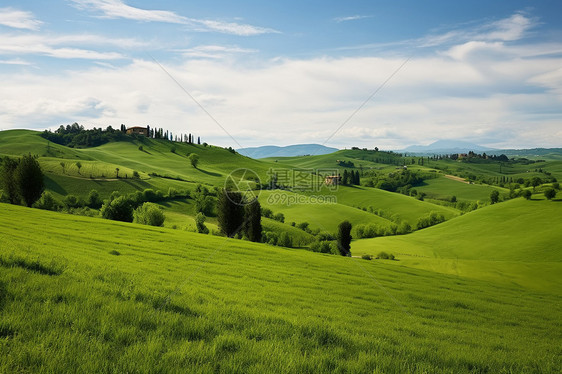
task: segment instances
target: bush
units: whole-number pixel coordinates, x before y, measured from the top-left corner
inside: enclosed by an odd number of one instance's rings
[[[362,259],[367,260],[372,260],[372,256],[367,254],[363,254],[361,257]]]
[[[133,178],[138,179],[140,179],[140,175],[138,171],[134,170],[132,176],[133,174]]]
[[[103,204],[100,212],[103,218],[120,221],[127,222],[133,222],[133,211],[132,204],[130,200],[122,196],[120,196]]]
[[[133,222],[142,224],[146,225],[157,226],[163,226],[164,220],[165,222],[165,217],[161,209],[155,204],[147,202],[141,206],[136,209],[133,214],[134,218]]]
[[[376,259],[383,259],[394,260],[395,258],[396,257],[392,254],[389,254],[383,251],[382,251],[377,255]]]
[[[332,251],[332,241],[316,241],[312,243],[311,242],[310,249],[311,251],[321,253],[331,253]]]
[[[209,233],[209,229],[205,226],[204,221],[205,223],[206,218],[204,214],[200,212],[195,217],[196,229],[198,233],[208,234]]]
[[[293,247],[293,243],[292,239],[287,232],[282,232],[279,237],[278,240],[277,245],[279,246],[291,248]]]
[[[282,213],[278,213],[272,216],[273,219],[278,221],[284,223],[285,218],[283,214]]]
[[[102,201],[97,190],[91,190],[88,195],[86,203],[87,206],[93,209],[98,209],[102,206]]]
[[[45,191],[42,195],[41,197],[34,205],[36,208],[46,210],[56,211],[58,210],[60,206],[59,202],[55,199],[51,193],[47,191]]]
[[[81,201],[75,196],[71,194],[68,195],[63,198],[63,205],[64,205],[66,209],[82,207],[84,205],[83,201]]]
[[[544,191],[544,196],[549,200],[550,200],[556,197],[557,192],[556,190],[552,188],[549,188]]]
[[[445,217],[441,214],[439,214],[435,212],[431,212],[428,216],[424,217],[422,217],[418,220],[417,225],[416,224],[417,229],[421,229],[432,226],[445,221]]]

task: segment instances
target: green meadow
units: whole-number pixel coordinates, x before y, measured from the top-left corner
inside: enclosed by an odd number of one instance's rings
[[[489,282],[418,269],[405,269],[386,262],[326,255],[180,231],[49,212],[2,204],[0,211],[1,240],[0,273],[1,308],[0,371],[5,372],[267,372],[392,372],[396,373],[557,372],[561,364],[560,296],[507,284]]]
[[[500,174],[499,163],[470,163],[448,160],[430,161],[381,151],[343,150],[327,155],[254,160],[217,146],[189,144],[140,137],[90,148],[71,148],[48,142],[37,132],[25,130],[0,131],[0,156],[19,157],[29,153],[36,155],[43,171],[46,190],[61,202],[69,194],[85,199],[94,188],[104,200],[115,192],[125,195],[151,189],[162,192],[158,203],[166,218],[162,227],[104,220],[96,209],[87,209],[88,218],[81,209],[53,212],[0,203],[0,372],[205,373],[559,373],[562,366],[562,194],[548,201],[543,194],[553,183],[536,186],[529,201],[519,196],[509,200],[509,187],[464,183],[446,178],[444,174],[532,178],[562,175],[562,162],[556,153],[528,165],[513,163]],[[271,218],[261,217],[264,244],[221,236],[217,216],[216,195],[236,169],[237,183],[258,195],[262,207],[272,210]],[[403,165],[427,177],[401,194],[363,185],[330,187],[317,182],[313,191],[302,191],[289,183],[280,189],[259,189],[258,181],[265,187],[274,169],[297,169],[318,178],[316,170],[353,171],[390,178],[404,172]],[[354,237],[358,224],[388,229],[407,222],[414,230],[407,234],[352,240],[350,257],[311,252],[316,242],[336,233],[342,220],[350,220]],[[210,234],[196,234],[197,194],[204,186],[213,205],[205,218]],[[432,214],[444,218],[430,227],[416,228],[416,223]],[[291,238],[290,248],[272,245],[280,235]],[[469,212],[450,201],[452,197],[476,209]],[[491,204],[490,192],[500,191],[500,203]],[[194,152],[201,158],[195,168],[187,157]],[[395,256],[395,260],[375,259],[382,251]],[[173,191],[188,191],[174,198]]]

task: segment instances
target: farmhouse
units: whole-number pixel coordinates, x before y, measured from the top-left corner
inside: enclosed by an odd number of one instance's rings
[[[127,128],[126,133],[130,135],[133,134],[148,136],[148,130],[146,127],[142,127],[136,126],[135,127],[131,127]]]
[[[331,175],[325,177],[325,184],[328,185],[337,185],[341,183],[341,176],[337,175]]]

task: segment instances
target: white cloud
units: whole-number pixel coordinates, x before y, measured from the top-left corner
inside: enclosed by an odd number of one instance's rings
[[[225,22],[221,21],[190,18],[183,16],[171,11],[161,10],[147,10],[134,7],[127,5],[121,0],[72,0],[79,9],[91,10],[101,12],[101,18],[121,18],[146,22],[161,22],[187,25],[198,31],[206,32],[211,31],[242,36],[250,36],[271,33],[278,33],[277,30],[245,24],[241,24],[233,22]]]
[[[335,21],[338,23],[352,21],[364,19],[368,18],[372,18],[372,16],[368,15],[355,15],[351,16],[347,16],[334,18],[334,22]]]
[[[8,55],[21,55],[28,54],[41,55],[58,58],[68,59],[72,58],[81,59],[108,60],[125,58],[122,54],[115,52],[103,52],[81,48],[76,48],[59,44],[71,44],[72,37],[65,37],[59,38],[46,35],[32,34],[22,35],[0,34],[0,53]],[[78,37],[75,44],[83,44],[87,41],[82,37]],[[108,44],[114,43],[116,40],[107,39]],[[101,43],[100,37],[96,42]]]
[[[236,54],[245,54],[256,53],[258,50],[251,49],[247,49],[236,46],[205,45],[201,46],[195,46],[197,47],[181,50],[175,50],[184,56],[188,58],[204,58],[219,59]]]
[[[0,25],[7,26],[13,28],[33,30],[37,30],[41,27],[42,22],[36,19],[31,12],[18,10],[9,7],[7,8],[0,8]]]
[[[4,60],[0,60],[0,64],[9,65],[19,65],[28,66],[33,65],[29,62],[18,58],[16,59]]]

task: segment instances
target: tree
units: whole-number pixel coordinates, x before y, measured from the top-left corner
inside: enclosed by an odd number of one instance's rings
[[[549,200],[551,200],[556,197],[557,192],[556,190],[552,188],[549,188],[544,191],[544,196]]]
[[[132,205],[130,200],[123,196],[119,196],[103,204],[100,211],[103,218],[120,221],[127,222],[133,222],[133,210]]]
[[[37,160],[29,154],[23,156],[14,172],[14,176],[16,184],[18,187],[18,191],[24,202],[29,207],[33,206],[31,205],[40,198],[45,188],[44,183],[42,170]]]
[[[102,206],[102,201],[97,190],[94,189],[89,192],[86,203],[87,206],[93,209],[98,209]]]
[[[7,157],[2,160],[2,167],[0,170],[0,186],[3,190],[11,204],[18,204],[20,200],[19,194],[19,190],[14,177],[14,173],[18,165],[18,161]]]
[[[529,200],[531,198],[532,194],[530,190],[525,190],[522,192],[522,196],[526,199]]]
[[[163,226],[164,220],[165,222],[165,217],[161,209],[155,203],[145,202],[143,205],[134,210],[133,215],[133,222],[142,224],[146,225],[157,226]]]
[[[200,145],[201,143],[199,135],[198,137],[197,144]]]
[[[63,163],[61,160],[60,165],[62,169],[64,175],[65,173],[65,169],[66,165],[64,161]]]
[[[351,238],[352,240],[351,231],[352,226],[349,221],[345,220],[339,224],[338,228],[337,239],[337,246],[342,256],[351,256],[350,248]]]
[[[209,233],[209,229],[206,227],[204,223],[206,219],[206,217],[203,213],[199,212],[195,217],[196,228],[198,233],[208,234]]]
[[[537,177],[533,177],[531,181],[531,184],[533,188],[533,191],[535,191],[536,187],[542,184],[542,182],[541,178]]]
[[[344,171],[342,179],[342,184],[345,185],[349,185],[350,181],[349,171],[345,170]]]
[[[78,169],[78,174],[80,174],[80,170],[82,166],[83,165],[79,162],[76,162],[76,165]]]
[[[116,174],[116,178],[119,178],[119,170],[121,170],[117,167],[116,169],[115,167]]]
[[[191,153],[188,158],[191,164],[196,169],[199,162],[199,155],[194,153]]]
[[[490,196],[491,204],[494,204],[498,202],[499,200],[499,192],[496,190],[495,190],[491,192]]]
[[[219,193],[219,197],[217,203],[217,219],[219,227],[224,234],[229,237],[232,237],[239,233],[242,228],[244,221],[243,196],[238,192],[223,190]]]
[[[244,229],[246,237],[253,242],[260,242],[262,236],[261,213],[261,206],[258,200],[254,199],[251,203],[244,205],[244,221],[245,225]]]

